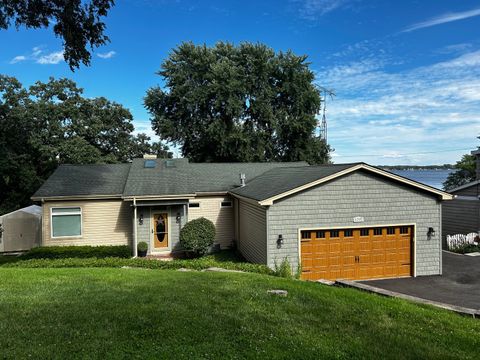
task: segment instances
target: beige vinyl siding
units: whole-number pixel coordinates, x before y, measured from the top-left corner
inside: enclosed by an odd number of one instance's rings
[[[216,236],[215,243],[220,244],[221,248],[228,248],[232,246],[234,239],[234,212],[233,201],[232,197],[219,196],[215,197],[200,197],[190,200],[191,203],[198,203],[201,205],[197,208],[189,207],[188,212],[188,220],[198,219],[196,218],[204,217],[213,222],[216,229]],[[230,201],[232,205],[231,207],[221,207],[222,201]]]
[[[267,264],[267,239],[266,208],[252,204],[242,200],[238,200],[238,210],[239,234],[238,247],[243,256],[249,261],[263,264]]]
[[[133,213],[130,203],[119,200],[85,200],[81,201],[44,202],[43,207],[43,246],[92,245],[90,246],[109,245],[131,245],[133,232],[132,227],[133,224],[132,219]],[[51,233],[51,207],[80,207],[82,211],[82,235],[78,237],[52,238]]]

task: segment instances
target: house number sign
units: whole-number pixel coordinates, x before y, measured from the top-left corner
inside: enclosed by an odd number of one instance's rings
[[[354,217],[353,220],[354,223],[357,223],[364,222],[364,217],[363,217],[357,216],[359,217]]]

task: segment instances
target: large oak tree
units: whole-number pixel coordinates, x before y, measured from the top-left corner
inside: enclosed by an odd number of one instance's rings
[[[72,81],[67,79],[51,80],[46,83],[38,82],[26,89],[15,78],[0,75],[0,214],[29,204],[31,195],[53,171],[60,163],[80,164],[125,162],[146,153],[155,153],[163,157],[172,157],[166,147],[159,143],[151,143],[149,137],[144,134],[133,135],[132,114],[121,105],[103,98],[87,98],[83,96],[83,90]]]
[[[145,98],[145,104],[152,116],[152,127],[161,138],[181,147],[183,155],[197,162],[206,162],[288,161],[304,160],[310,163],[323,163],[329,161],[330,148],[315,135],[316,116],[321,106],[321,95],[314,83],[315,77],[309,66],[306,56],[298,56],[289,51],[277,53],[267,46],[260,44],[243,43],[238,46],[221,42],[212,47],[200,46],[189,43],[183,43],[175,49],[163,63],[158,74],[163,78],[165,86],[150,88]]]

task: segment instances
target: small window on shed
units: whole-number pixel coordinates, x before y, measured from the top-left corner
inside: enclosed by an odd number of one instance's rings
[[[224,208],[228,208],[232,207],[232,202],[230,201],[222,201],[221,203],[221,207]]]
[[[353,230],[349,229],[345,230],[344,231],[344,237],[352,237],[353,235]]]
[[[360,236],[369,236],[369,229],[363,228],[361,229],[360,230]]]
[[[409,227],[407,226],[402,226],[400,229],[400,233],[403,234],[408,234],[409,232]]]
[[[395,233],[395,228],[393,227],[388,227],[387,230],[387,234],[390,235],[394,235]]]
[[[374,228],[374,235],[377,236],[382,235],[382,228]]]
[[[200,206],[200,204],[198,203],[189,203],[189,208],[199,208]]]
[[[325,236],[325,231],[317,231],[316,234],[316,238],[319,239],[323,239],[327,236]]]
[[[330,238],[335,238],[339,237],[339,231],[337,230],[331,230],[330,233]]]
[[[301,238],[304,239],[310,239],[311,237],[311,231],[301,231]]]

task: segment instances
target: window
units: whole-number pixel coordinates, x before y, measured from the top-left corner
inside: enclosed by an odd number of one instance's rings
[[[144,168],[155,168],[156,166],[156,161],[154,160],[145,160],[144,163]]]
[[[360,231],[360,236],[369,236],[369,229],[362,228]]]
[[[232,202],[230,201],[223,201],[221,202],[221,206],[222,208],[226,207],[227,208],[232,207]]]
[[[409,227],[405,226],[402,226],[400,229],[400,233],[403,234],[408,234],[409,232]]]
[[[344,230],[344,237],[352,237],[353,235],[353,231],[350,229],[346,230]]]
[[[330,232],[330,238],[334,238],[339,237],[339,231],[337,230],[333,230],[331,231]]]
[[[382,235],[382,228],[374,228],[374,235],[378,236],[381,235]]]
[[[189,208],[199,208],[200,206],[200,204],[198,203],[189,203]]]
[[[301,231],[301,238],[304,239],[310,239],[311,237],[311,231]]]
[[[82,215],[80,207],[71,207],[67,208],[51,208],[51,233],[52,237],[73,237],[82,235]]]
[[[387,234],[390,235],[394,235],[395,233],[395,228],[393,227],[388,227],[387,230]]]
[[[317,230],[316,235],[317,240],[318,238],[321,239],[325,238],[325,231],[318,231]]]

